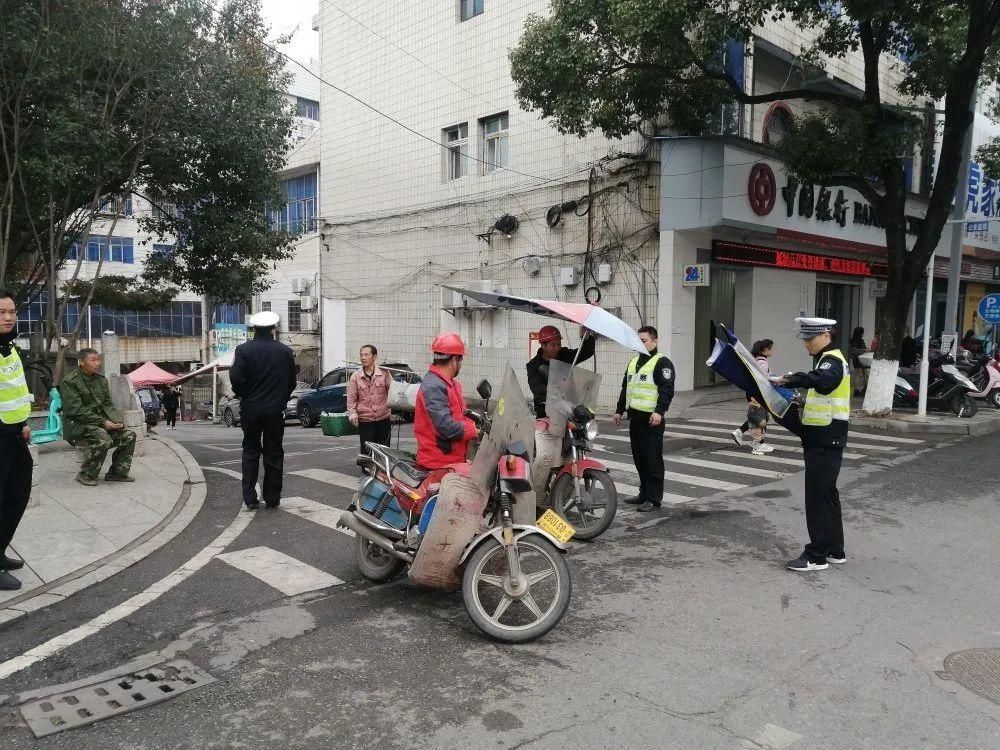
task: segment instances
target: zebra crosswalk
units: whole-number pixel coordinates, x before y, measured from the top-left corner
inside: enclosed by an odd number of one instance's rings
[[[218,555],[218,559],[234,570],[250,575],[280,594],[290,596],[333,588],[358,578],[350,551],[352,531],[336,527],[360,481],[346,458],[337,464],[340,469],[312,466],[286,469],[286,478],[295,478],[296,495],[282,498],[279,513],[306,521],[337,554],[323,555],[307,562],[308,554],[301,545],[269,541]],[[663,498],[664,506],[677,506],[702,500],[722,493],[752,492],[753,487],[784,479],[804,469],[798,438],[776,425],[769,428],[767,438],[775,452],[757,456],[734,445],[729,422],[708,419],[686,420],[670,419],[665,430],[666,491]],[[627,431],[607,423],[589,455],[609,468],[620,498],[638,494],[639,478],[632,463]],[[852,432],[845,460],[852,465],[885,461],[926,444],[920,439]],[[625,527],[637,518],[633,507],[620,503],[614,524]],[[324,438],[326,447],[357,438]],[[414,449],[412,437],[403,435],[402,448]],[[214,470],[238,477],[234,470],[220,468]],[[342,455],[328,452],[322,456]]]

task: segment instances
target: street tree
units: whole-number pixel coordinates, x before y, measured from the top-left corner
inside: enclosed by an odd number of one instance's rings
[[[804,183],[854,188],[869,201],[884,223],[888,270],[887,291],[876,324],[880,337],[863,408],[874,415],[891,412],[892,390],[910,305],[949,218],[963,155],[964,138],[973,121],[972,107],[978,86],[995,85],[1000,67],[1000,0],[787,0],[775,2],[748,0],[709,4],[687,0],[553,0],[549,16],[530,16],[519,44],[510,55],[517,96],[524,107],[537,110],[563,132],[583,135],[598,130],[613,138],[650,127],[658,132],[691,135],[710,133],[725,106],[786,101],[801,102],[805,112],[775,148],[792,178]],[[793,24],[810,43],[798,56],[804,73],[801,86],[768,93],[752,94],[724,68],[722,51],[733,42],[750,45],[756,30],[777,22]],[[906,213],[907,192],[902,156],[920,142],[927,109],[943,108],[943,127],[924,221],[908,247]],[[811,83],[824,77],[831,61],[858,54],[863,66],[863,87],[854,92]],[[898,77],[900,99],[887,100],[882,88],[889,72]]]
[[[259,289],[268,267],[289,255],[290,235],[269,228],[263,210],[281,200],[278,176],[292,118],[282,95],[287,79],[280,54],[260,41],[265,32],[256,0],[230,0],[218,10],[201,1],[121,0],[93,4],[85,0],[0,0],[0,249],[0,282],[13,286],[20,302],[46,295],[46,347],[61,341],[69,305],[87,306],[100,289],[123,292],[122,300],[163,299],[171,283],[226,300],[245,299]],[[100,253],[95,266],[84,267],[86,242],[95,230],[107,240],[114,234],[126,199],[141,195],[157,196],[153,204],[177,207],[136,217],[155,239],[173,238],[172,251],[155,255],[143,278],[106,285],[88,283],[101,273],[107,255]],[[79,322],[66,338],[73,340],[79,332]]]

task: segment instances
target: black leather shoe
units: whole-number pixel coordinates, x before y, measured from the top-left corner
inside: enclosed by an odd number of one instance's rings
[[[260,506],[260,502],[255,500],[249,503],[246,503],[246,508],[250,510],[257,510]]]
[[[280,505],[280,499],[273,502],[269,502],[265,503],[265,507],[268,509],[275,509],[279,507]]]
[[[0,570],[10,571],[11,570],[17,570],[23,568],[24,564],[22,560],[10,558],[4,555],[5,556],[0,556]]]
[[[0,571],[0,590],[4,590],[11,591],[20,589],[22,585],[22,582],[7,572],[5,571]]]
[[[641,505],[646,502],[641,496],[633,496],[624,500],[625,504],[634,505]]]
[[[637,508],[637,512],[651,512],[660,510],[661,506],[657,504],[647,501]]]

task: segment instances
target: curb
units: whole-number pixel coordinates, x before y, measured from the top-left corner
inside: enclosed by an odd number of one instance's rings
[[[160,441],[177,456],[187,471],[188,477],[174,506],[167,515],[147,531],[118,550],[75,571],[5,602],[0,610],[0,626],[29,613],[66,599],[71,595],[113,576],[150,555],[170,541],[188,526],[200,510],[206,499],[207,487],[203,472],[192,455],[176,441],[159,435],[146,438]]]
[[[910,421],[901,419],[872,418],[856,417],[852,415],[850,424],[889,432],[906,433],[914,433],[935,435],[964,435],[981,436],[1000,431],[1000,419],[966,420],[939,423]]]

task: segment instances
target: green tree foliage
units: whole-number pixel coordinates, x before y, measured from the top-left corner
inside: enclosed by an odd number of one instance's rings
[[[712,132],[719,109],[728,103],[759,104],[781,100],[808,102],[807,112],[777,149],[792,176],[804,182],[852,187],[863,193],[884,219],[889,271],[887,296],[876,325],[880,332],[879,359],[897,361],[911,301],[948,220],[977,84],[996,83],[999,63],[1000,0],[737,0],[727,3],[706,3],[695,0],[552,0],[550,15],[530,17],[519,45],[510,54],[517,95],[524,107],[538,110],[564,132],[582,135],[598,130],[612,138],[642,129],[692,135]],[[721,52],[729,41],[749,44],[756,30],[779,21],[797,26],[812,45],[800,52],[803,85],[767,94],[748,93],[724,71]],[[921,138],[923,107],[933,108],[944,101],[943,131],[926,218],[911,248],[907,248],[905,217],[907,194],[901,156]],[[857,53],[863,62],[864,84],[859,92],[829,85],[827,63]],[[884,100],[882,88],[891,65],[901,70],[901,92],[914,106],[905,108]],[[878,411],[886,409],[886,394],[869,394]],[[1000,153],[994,146],[984,156]]]

